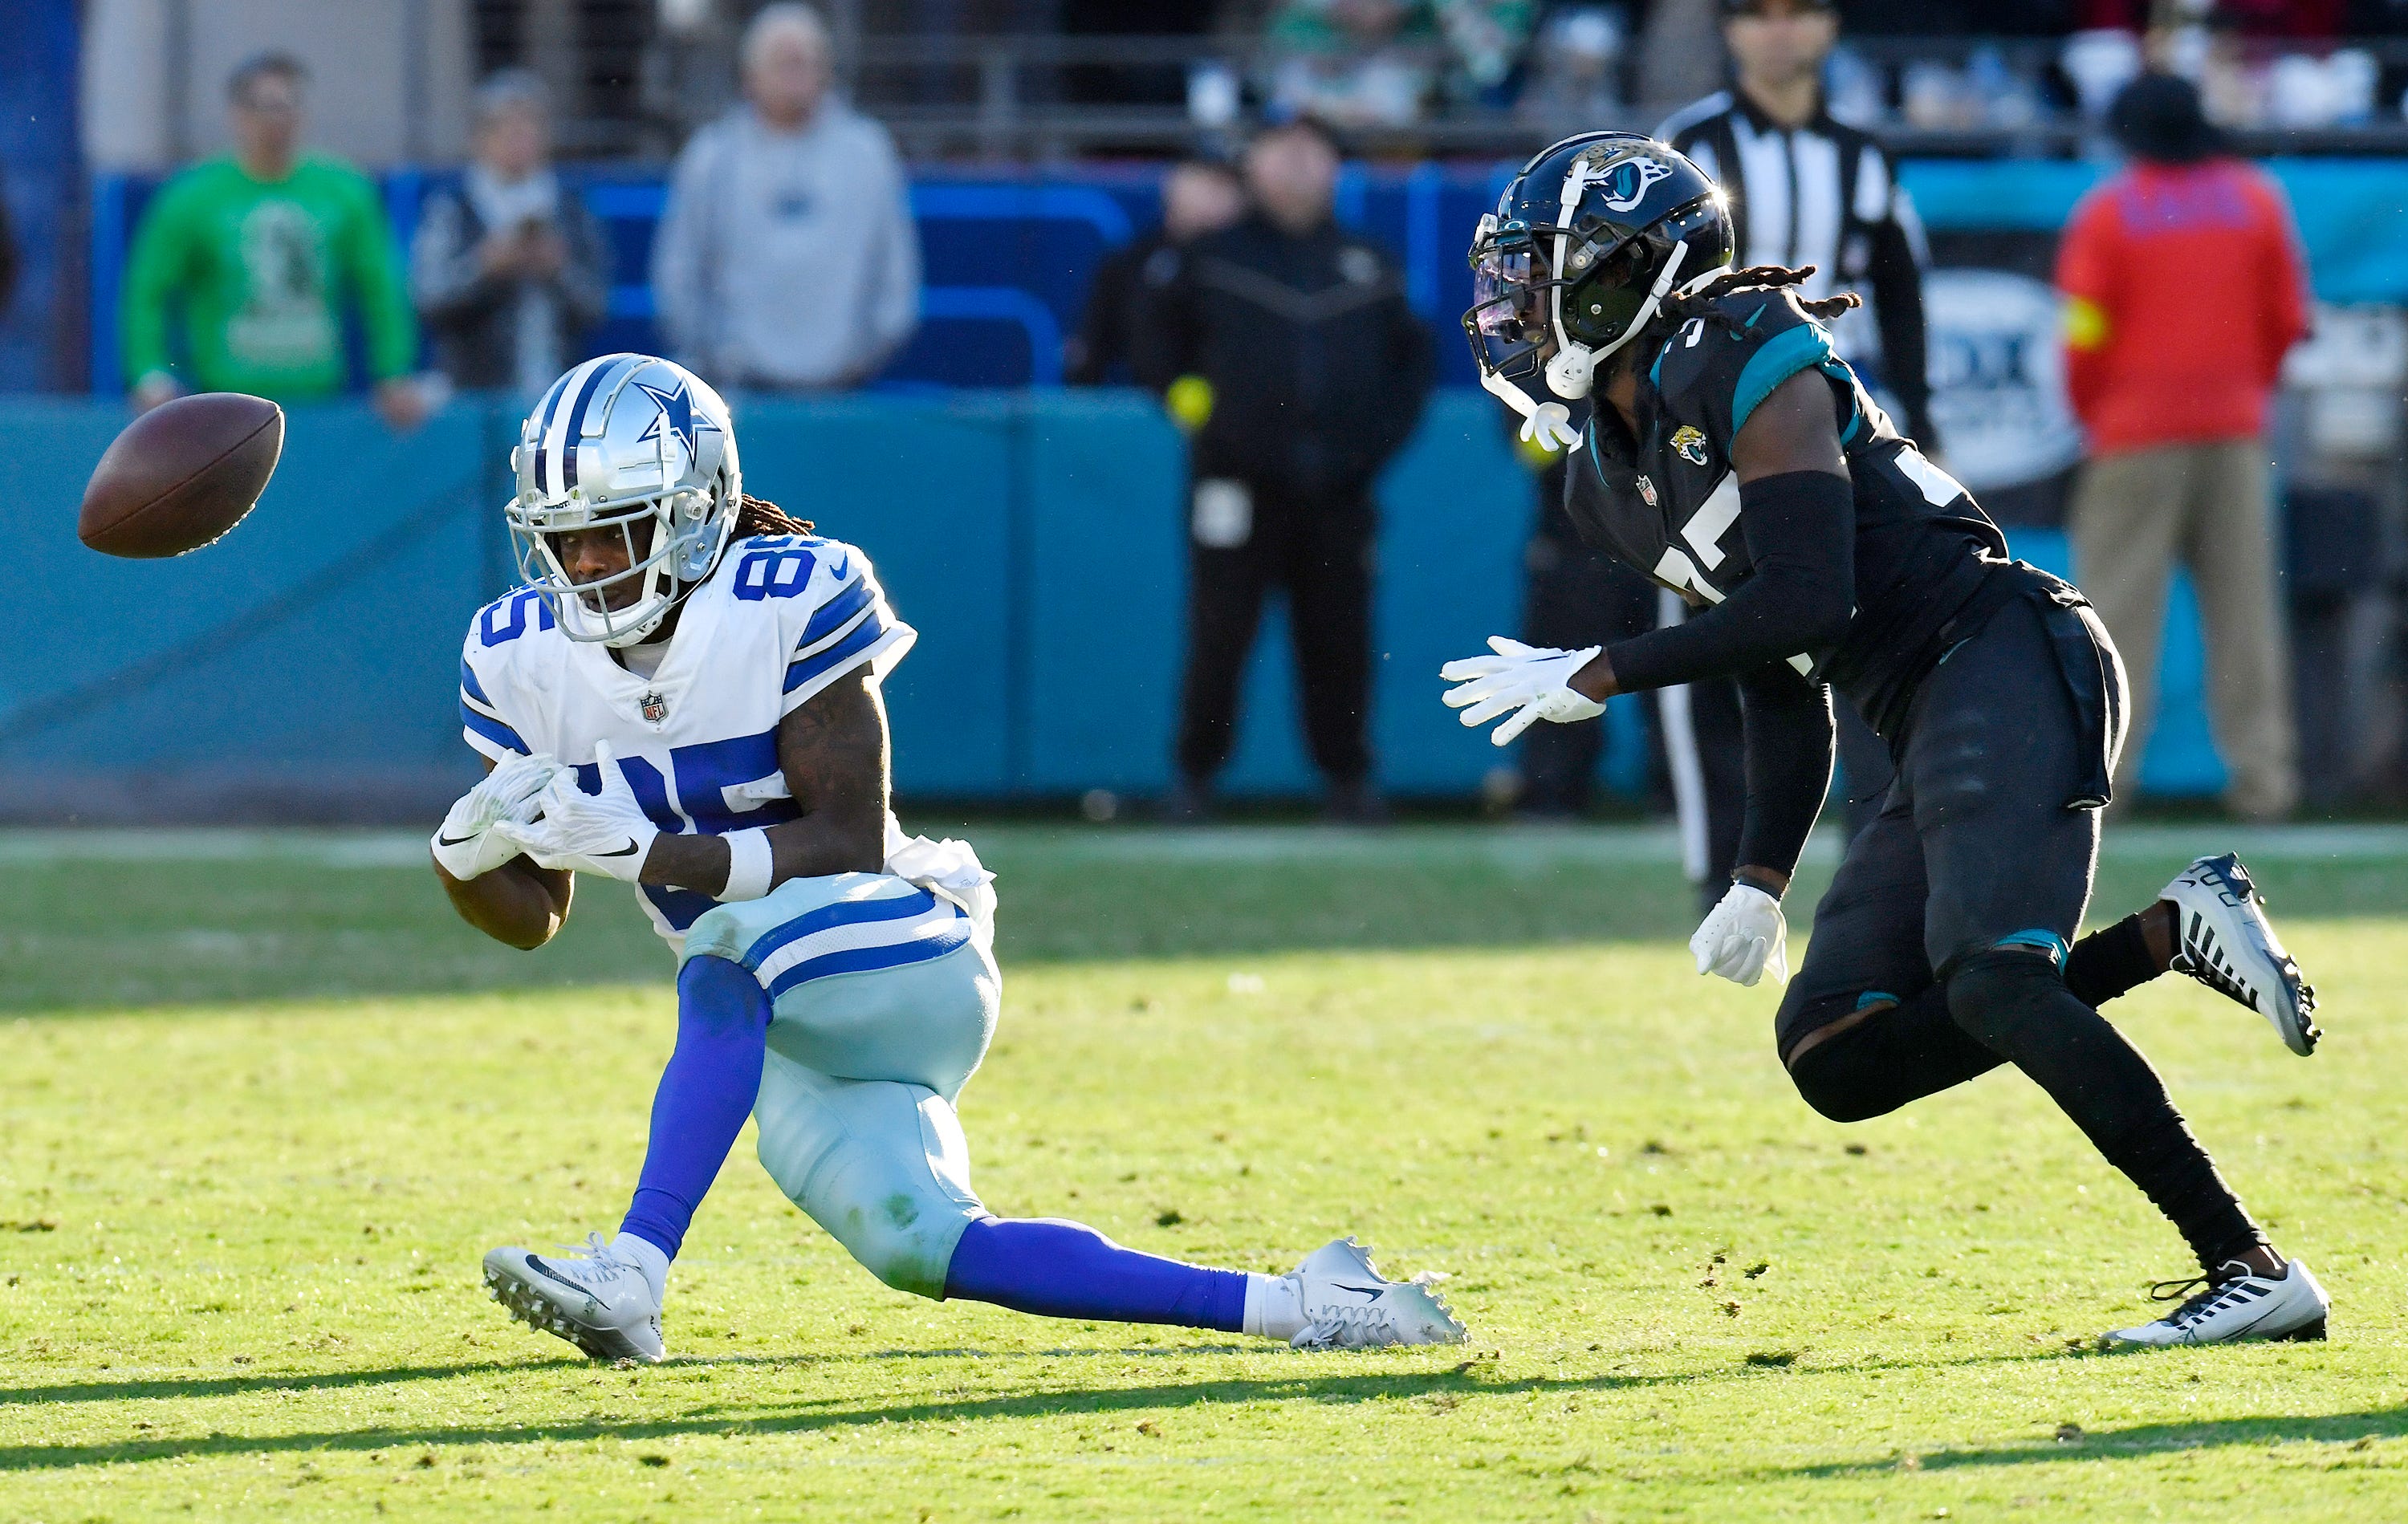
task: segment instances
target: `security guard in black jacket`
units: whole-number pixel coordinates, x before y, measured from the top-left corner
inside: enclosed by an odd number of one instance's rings
[[[1191,602],[1172,817],[1194,819],[1208,810],[1211,782],[1232,751],[1239,691],[1266,591],[1276,583],[1288,592],[1307,743],[1329,787],[1328,811],[1338,819],[1377,819],[1384,811],[1373,783],[1368,727],[1376,476],[1412,433],[1434,379],[1428,331],[1407,305],[1398,266],[1382,249],[1338,228],[1330,216],[1340,153],[1322,127],[1303,120],[1266,131],[1248,148],[1243,169],[1254,209],[1237,224],[1151,263],[1131,350],[1137,379],[1159,390],[1191,439]]]

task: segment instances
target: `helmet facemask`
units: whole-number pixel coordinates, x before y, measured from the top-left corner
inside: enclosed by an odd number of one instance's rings
[[[529,505],[514,501],[508,511],[521,580],[538,589],[565,634],[572,640],[598,642],[614,648],[638,644],[653,634],[678,602],[710,573],[724,535],[713,535],[714,494],[689,491],[614,503],[606,507]],[[562,556],[559,539],[569,533],[614,530],[626,548],[625,569],[591,581],[578,582]],[[639,591],[619,609],[608,606],[612,593],[633,582]]]

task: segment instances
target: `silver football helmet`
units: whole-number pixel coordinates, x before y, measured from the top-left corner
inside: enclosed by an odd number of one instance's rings
[[[680,601],[714,570],[731,535],[742,494],[738,455],[727,406],[713,389],[681,366],[656,357],[622,352],[587,361],[558,378],[525,420],[511,461],[518,490],[507,511],[522,579],[540,591],[568,639],[624,648],[646,639]],[[624,538],[627,566],[608,576],[579,582],[564,562],[556,537],[573,532],[612,528]]]

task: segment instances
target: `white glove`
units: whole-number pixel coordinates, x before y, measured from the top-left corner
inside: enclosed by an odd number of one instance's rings
[[[530,824],[504,820],[492,830],[547,869],[597,874],[636,883],[659,830],[639,805],[607,742],[595,748],[602,792],[587,795],[578,786],[574,771],[563,770],[537,800],[540,815]]]
[[[1455,660],[1440,667],[1441,680],[1460,684],[1441,695],[1446,705],[1465,710],[1460,721],[1467,727],[1478,727],[1512,708],[1519,711],[1491,733],[1492,744],[1504,747],[1538,719],[1567,723],[1601,715],[1604,705],[1570,688],[1570,678],[1600,652],[1600,646],[1569,652],[1555,648],[1531,647],[1498,635],[1487,641],[1495,655]]]
[[[1779,985],[1789,978],[1785,956],[1785,920],[1779,903],[1772,895],[1747,884],[1734,884],[1693,934],[1689,944],[1699,975],[1714,974],[1743,986],[1754,987],[1768,970]]]
[[[563,769],[552,756],[515,756],[501,763],[453,804],[430,843],[435,859],[453,879],[464,881],[479,877],[519,855],[519,847],[494,835],[491,828],[506,820],[523,824],[535,819],[538,798]]]
[[[1570,425],[1569,409],[1562,403],[1547,402],[1540,405],[1525,418],[1518,434],[1523,443],[1533,443],[1551,452],[1567,450],[1581,442],[1581,432]]]

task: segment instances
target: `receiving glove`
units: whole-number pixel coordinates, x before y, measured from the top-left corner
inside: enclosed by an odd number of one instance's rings
[[[493,828],[505,820],[523,824],[534,819],[538,797],[564,768],[549,755],[515,756],[501,763],[453,804],[430,843],[435,859],[454,880],[466,881],[482,876],[520,854],[520,847],[494,834]]]
[[[1465,710],[1460,721],[1467,727],[1478,727],[1512,708],[1519,711],[1492,732],[1492,743],[1502,748],[1538,719],[1567,723],[1601,715],[1604,705],[1569,687],[1572,677],[1601,652],[1599,646],[1569,652],[1555,648],[1531,647],[1500,635],[1487,642],[1496,655],[1455,660],[1440,667],[1441,679],[1459,685],[1441,695],[1446,705]]]
[[[564,769],[538,797],[539,816],[529,825],[505,819],[492,830],[547,869],[598,874],[630,882],[638,881],[659,828],[642,810],[607,742],[595,748],[595,762],[600,775],[601,793],[588,795],[578,787],[575,771]]]
[[[1779,985],[1789,978],[1785,956],[1785,921],[1778,900],[1764,890],[1746,884],[1734,884],[1693,934],[1689,944],[1699,975],[1715,974],[1743,986],[1754,987],[1768,970]]]

